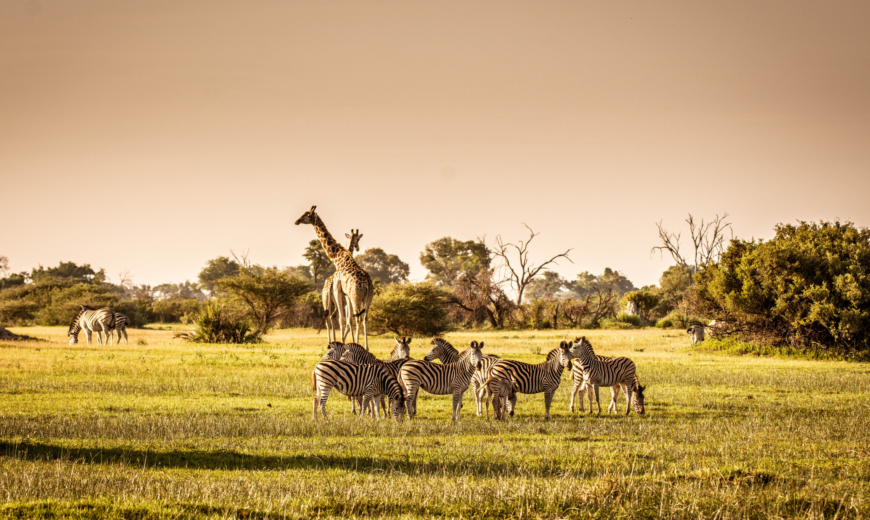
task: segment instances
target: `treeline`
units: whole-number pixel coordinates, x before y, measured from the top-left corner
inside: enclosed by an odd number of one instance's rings
[[[714,335],[731,335],[744,340],[803,349],[825,349],[845,353],[870,350],[870,231],[850,223],[805,223],[777,226],[773,240],[725,240],[722,231],[729,226],[722,217],[701,224],[687,218],[695,250],[691,262],[682,256],[678,234],[668,233],[659,225],[661,248],[673,255],[676,264],[662,273],[658,285],[638,288],[622,274],[609,268],[600,274],[584,272],[571,281],[543,267],[557,258],[568,258],[567,251],[536,267],[523,260],[534,231],[511,258],[500,238],[492,249],[482,241],[462,241],[448,236],[427,244],[418,259],[429,273],[423,283],[408,282],[409,264],[379,248],[370,248],[354,258],[373,278],[376,293],[369,315],[369,333],[420,334],[433,335],[451,330],[473,328],[509,329],[679,327],[715,320]],[[303,254],[308,264],[280,269],[250,263],[246,258],[221,257],[207,261],[196,282],[136,286],[124,279],[110,284],[104,271],[69,262],[0,277],[0,325],[66,325],[73,319],[80,305],[109,306],[127,314],[134,326],[155,322],[188,322],[204,315],[244,321],[255,339],[273,327],[325,327],[321,290],[334,268],[317,240],[312,240]],[[0,256],[0,275],[9,264]]]

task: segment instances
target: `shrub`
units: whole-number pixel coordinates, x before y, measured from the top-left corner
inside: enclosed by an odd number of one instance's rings
[[[199,343],[229,343],[238,344],[259,342],[261,338],[260,334],[252,330],[252,323],[219,305],[209,304],[193,317],[194,331],[178,333],[176,337]]]
[[[370,331],[379,334],[390,332],[400,336],[420,335],[437,336],[452,329],[447,310],[448,293],[430,283],[403,283],[389,285],[380,294],[375,297],[369,311],[368,325]]]
[[[605,319],[600,321],[601,328],[606,329],[615,330],[641,328],[643,326],[643,322],[640,316],[621,313],[614,317]]]
[[[658,328],[674,328],[674,322],[670,318],[666,317],[657,321],[655,325]]]
[[[250,319],[255,325],[258,334],[266,334],[279,318],[295,306],[299,298],[310,292],[312,288],[311,284],[305,279],[280,271],[275,268],[263,268],[258,266],[244,268],[239,275],[222,279],[216,282],[215,287],[231,295],[235,303],[245,308]]]
[[[737,334],[741,339],[776,345],[789,345],[794,348],[831,349],[841,353],[870,350],[870,229],[856,227],[851,223],[801,223],[797,225],[777,225],[775,237],[768,242],[733,240],[718,263],[696,275],[696,286],[689,292],[695,311],[723,323],[723,332]]]

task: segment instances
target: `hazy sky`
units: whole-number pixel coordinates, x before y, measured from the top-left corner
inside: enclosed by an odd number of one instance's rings
[[[737,236],[770,238],[775,223],[839,218],[870,226],[870,1],[591,2],[253,1],[166,1],[4,0],[0,5],[0,246],[14,272],[68,260],[105,268],[113,281],[126,269],[138,284],[193,280],[208,259],[248,249],[254,262],[279,266],[303,264],[301,252],[315,231],[292,223],[313,204],[335,236],[360,228],[363,248],[378,246],[410,263],[412,279],[426,275],[418,256],[426,243],[447,235],[462,239],[523,238],[523,221],[539,232],[531,258],[540,260],[573,246],[574,264],[563,262],[555,269],[570,279],[582,271],[622,270],[638,286],[657,282],[670,259],[649,258],[658,220],[677,230],[688,212],[703,218],[728,211]]]

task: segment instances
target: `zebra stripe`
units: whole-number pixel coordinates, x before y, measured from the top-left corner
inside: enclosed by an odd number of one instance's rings
[[[492,366],[489,373],[490,377],[512,381],[516,392],[528,394],[544,393],[545,403],[545,419],[550,420],[550,409],[553,397],[561,382],[561,377],[566,364],[561,363],[562,354],[568,356],[571,348],[571,342],[562,341],[559,347],[549,352],[546,361],[536,365],[510,360],[501,360]]]
[[[502,358],[493,354],[483,356],[481,362],[476,368],[471,380],[471,385],[475,400],[477,416],[481,416],[483,412],[483,399],[479,390],[486,380],[489,375],[484,373],[497,361]],[[424,358],[425,361],[429,361],[440,360],[442,364],[455,363],[459,356],[459,352],[448,342],[442,338],[434,338],[432,341],[433,347],[430,351]],[[511,405],[511,409],[516,400],[515,397]]]
[[[626,389],[627,401],[626,414],[630,413],[630,395],[634,394],[634,383],[636,379],[636,370],[634,362],[625,357],[609,358],[605,361],[600,360],[595,354],[591,345],[585,338],[577,338],[572,353],[577,358],[586,383],[587,396],[589,397],[590,413],[592,412],[592,393],[594,389],[599,416],[601,412],[599,396],[599,386],[614,386],[619,385]],[[563,364],[570,362],[566,356]]]
[[[122,333],[125,341],[125,344],[128,345],[128,339],[126,331],[126,326],[128,322],[128,318],[124,315],[120,313],[116,312],[115,315],[115,323],[114,330],[117,335],[117,339],[116,343],[120,344]]]
[[[92,334],[96,330],[98,337],[98,344],[103,345],[102,334],[105,333],[107,345],[112,343],[112,335],[109,334],[113,329],[115,325],[115,313],[108,307],[97,309],[82,305],[78,314],[70,326],[68,333],[70,346],[78,343],[78,335],[81,330],[85,331],[88,346],[91,342]]]
[[[481,350],[485,346],[483,342],[472,341],[470,348],[460,354],[454,363],[444,364],[436,364],[428,361],[408,360],[399,371],[399,382],[403,387],[409,419],[413,419],[416,412],[416,401],[418,392],[421,388],[432,394],[439,395],[453,394],[452,420],[459,420],[463,394],[468,388],[471,377],[482,357]]]
[[[319,402],[323,418],[327,419],[326,406],[330,391],[334,388],[341,393],[352,397],[363,396],[363,406],[360,413],[364,410],[369,401],[374,401],[374,405],[377,411],[378,404],[374,398],[384,393],[390,397],[393,417],[398,421],[402,420],[405,409],[402,390],[398,382],[382,365],[358,365],[341,361],[325,360],[319,362],[315,367],[313,377],[313,389],[315,393],[313,403],[313,417],[317,419],[317,410]],[[379,414],[375,416],[379,419]]]
[[[569,377],[573,382],[569,407],[569,411],[573,413],[575,400],[576,395],[587,390],[586,380],[585,380],[583,371],[579,363],[580,362],[573,358]],[[578,411],[584,412],[584,398],[579,399]],[[596,358],[601,361],[605,362],[611,358],[604,356],[596,355]]]
[[[442,364],[449,364],[454,363],[459,359],[460,353],[448,342],[442,338],[433,338],[431,342],[433,346],[424,358],[424,361],[429,361],[440,360]]]
[[[471,384],[475,399],[477,416],[481,416],[483,412],[483,404],[486,399],[487,392],[481,391],[489,377],[489,372],[492,366],[501,359],[498,355],[490,354],[483,357],[472,377]],[[512,402],[509,407],[511,411],[516,401],[516,394],[514,393]],[[487,417],[489,416],[488,405],[487,407]]]
[[[409,359],[410,349],[409,345],[411,338],[404,338],[400,339],[395,337],[397,344],[393,350],[390,361],[379,360],[361,345],[354,343],[344,344],[345,350],[340,360],[355,364],[371,364],[382,365],[396,377],[401,366]],[[386,407],[383,396],[381,396],[381,405],[386,411]],[[352,399],[353,402],[352,407],[355,414],[357,401]]]

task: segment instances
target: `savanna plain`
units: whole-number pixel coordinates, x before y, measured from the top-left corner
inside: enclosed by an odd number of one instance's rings
[[[646,415],[607,415],[610,390],[601,388],[602,416],[589,416],[568,410],[570,383],[566,372],[554,401],[551,421],[544,422],[543,395],[520,395],[515,417],[503,423],[476,416],[472,392],[465,393],[461,422],[450,422],[450,397],[420,393],[417,419],[400,423],[352,416],[348,400],[333,390],[328,405],[330,420],[312,420],[311,371],[326,349],[326,334],[300,329],[274,331],[259,345],[194,345],[173,337],[174,330],[129,329],[130,346],[68,345],[65,327],[10,328],[43,341],[0,343],[0,518],[306,518],[310,517],[599,518],[833,518],[870,516],[870,366],[862,363],[727,355],[690,346],[684,331],[650,329],[623,331],[454,332],[445,337],[462,351],[472,340],[485,341],[484,353],[536,363],[563,340],[585,335],[599,354],[632,357],[646,391]],[[384,359],[394,344],[391,337],[369,338],[373,353]],[[431,338],[414,338],[411,357],[423,358]]]

